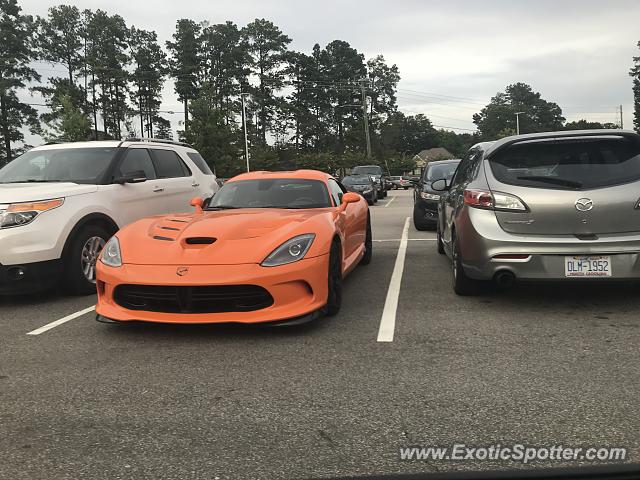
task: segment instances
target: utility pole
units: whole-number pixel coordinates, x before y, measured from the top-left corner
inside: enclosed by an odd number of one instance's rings
[[[526,113],[524,112],[517,112],[515,113],[516,117],[516,134],[519,135],[520,135],[520,124],[519,117],[520,115]]]
[[[364,126],[364,130],[366,142],[367,159],[371,159],[371,147],[369,127],[368,109],[367,102],[366,91],[365,86],[366,78],[361,78],[360,82],[362,101],[363,118]]]
[[[245,151],[245,155],[247,172],[251,171],[250,170],[249,156],[248,141],[247,133],[246,116],[245,97],[249,93],[241,93],[242,109],[243,128],[244,132]]]
[[[623,113],[623,107],[624,106],[620,105],[620,128],[622,129],[624,128]]]

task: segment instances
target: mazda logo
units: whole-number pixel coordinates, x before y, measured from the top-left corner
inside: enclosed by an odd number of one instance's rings
[[[189,270],[189,268],[187,267],[178,267],[176,271],[176,274],[179,276],[183,276],[187,274]]]
[[[581,198],[575,201],[575,208],[579,211],[585,212],[588,211],[592,210],[593,206],[593,202],[591,199],[587,198]]]

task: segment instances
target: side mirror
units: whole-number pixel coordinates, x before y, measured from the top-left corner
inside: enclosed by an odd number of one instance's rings
[[[145,172],[141,170],[138,171],[128,172],[124,175],[119,177],[114,178],[114,183],[123,185],[127,183],[142,183],[147,181],[147,178]]]
[[[202,198],[200,197],[195,197],[190,201],[190,205],[194,207],[197,214],[199,214],[203,213],[203,206],[204,202]]]
[[[343,195],[342,200],[342,204],[356,203],[356,202],[360,201],[361,197],[359,194],[352,192],[348,192]]]
[[[438,179],[440,180],[436,180],[431,183],[431,188],[435,191],[447,191],[451,188],[446,179]]]

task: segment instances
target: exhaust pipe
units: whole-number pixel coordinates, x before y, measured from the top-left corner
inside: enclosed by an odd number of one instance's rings
[[[513,286],[516,280],[514,273],[508,270],[501,270],[495,274],[494,279],[497,285],[503,288],[509,288]]]

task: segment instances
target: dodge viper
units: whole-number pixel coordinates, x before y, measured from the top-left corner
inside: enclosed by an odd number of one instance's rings
[[[332,176],[314,170],[300,170],[292,172],[250,172],[228,180],[209,202],[193,199],[194,212],[151,217],[136,222],[122,229],[108,241],[101,253],[97,268],[97,319],[104,322],[123,321],[141,321],[171,323],[220,323],[224,322],[294,324],[337,313],[342,303],[342,278],[358,265],[370,263],[372,256],[371,224],[367,202],[359,195],[348,191]]]

